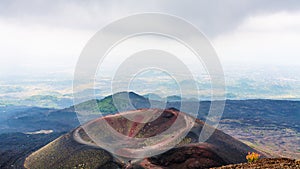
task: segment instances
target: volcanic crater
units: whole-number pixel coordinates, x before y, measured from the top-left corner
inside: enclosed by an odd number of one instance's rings
[[[168,168],[180,169],[185,168],[204,168],[217,167],[225,165],[246,162],[245,155],[249,152],[257,152],[257,151],[243,143],[215,128],[213,133],[206,142],[198,142],[199,136],[205,124],[204,122],[178,110],[172,108],[167,110],[157,109],[141,109],[110,115],[92,120],[62,136],[28,156],[25,160],[24,167],[33,169],[36,168],[109,168]],[[131,158],[133,156],[144,152],[149,152],[144,158]],[[162,135],[155,140],[149,141],[153,137]],[[112,153],[110,147],[116,147]],[[112,136],[111,129],[113,129],[114,133]],[[167,132],[170,127],[172,131]],[[268,156],[258,152],[264,156]]]

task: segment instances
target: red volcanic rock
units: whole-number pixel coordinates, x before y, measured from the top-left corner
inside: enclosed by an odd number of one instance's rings
[[[185,168],[189,169],[204,168],[219,166],[221,166],[227,164],[226,162],[215,153],[214,153],[212,149],[208,148],[208,145],[202,144],[204,145],[199,145],[195,144],[197,145],[190,145],[173,149],[161,155],[153,157],[148,158],[142,161],[140,164],[141,167],[147,168],[147,165],[152,164],[152,167],[161,168],[169,168],[180,169]]]
[[[93,122],[88,124],[93,125],[94,125],[103,121],[104,120],[106,120],[110,126],[122,134],[126,136],[133,137],[137,137],[137,133],[143,136],[143,138],[153,137],[151,136],[157,135],[168,129],[174,122],[177,118],[179,114],[179,112],[172,110],[149,109],[141,109],[135,111],[123,113],[121,114],[125,115],[130,116],[130,118],[134,120],[132,121],[124,117],[120,116],[120,114],[107,116],[103,118],[92,121]],[[153,116],[149,117],[150,116],[146,113],[150,113],[154,115],[154,118]],[[181,124],[184,125],[185,121],[181,120]],[[149,121],[151,122],[143,123],[143,121]],[[160,116],[155,116],[156,114]],[[124,129],[120,131],[119,129]],[[148,118],[152,118],[153,119],[148,119]]]

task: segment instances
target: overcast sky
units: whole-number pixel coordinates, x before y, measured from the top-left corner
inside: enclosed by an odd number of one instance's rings
[[[144,12],[161,12],[178,16],[185,19],[195,25],[209,38],[216,50],[223,65],[236,64],[260,64],[296,66],[300,66],[300,0],[245,0],[241,1],[233,0],[196,0],[192,1],[186,0],[155,0],[115,1],[111,0],[103,1],[61,1],[55,0],[43,1],[35,0],[29,1],[1,0],[0,5],[0,75],[13,75],[33,73],[45,74],[51,72],[61,73],[65,72],[73,73],[74,67],[82,49],[88,40],[100,29],[114,20],[133,14]]]

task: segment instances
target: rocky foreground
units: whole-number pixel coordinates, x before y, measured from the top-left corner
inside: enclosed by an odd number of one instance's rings
[[[215,169],[267,169],[265,168],[272,169],[300,169],[300,161],[298,160],[294,160],[286,158],[276,158],[272,159],[268,158],[264,158],[266,159],[261,159],[255,162],[249,163],[236,164],[228,165],[220,167],[212,168]]]

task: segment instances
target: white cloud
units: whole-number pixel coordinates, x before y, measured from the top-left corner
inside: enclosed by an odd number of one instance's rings
[[[246,19],[238,28],[231,32],[226,34],[222,34],[214,39],[213,40],[214,45],[223,63],[233,62],[254,64],[295,65],[300,65],[300,52],[299,48],[300,40],[300,13],[279,12],[274,14],[253,16]]]
[[[85,44],[94,32],[81,30],[51,27],[37,24],[32,24],[28,25],[10,21],[0,18],[0,49],[1,65],[0,70],[1,74],[26,73],[47,73],[56,69],[54,68],[65,68],[63,69],[74,67],[77,59],[81,51]]]
[[[147,3],[143,1],[125,1],[127,2],[109,0],[105,1],[31,1],[0,1],[0,75],[6,74],[39,73],[43,74],[50,71],[64,71],[67,69],[72,72],[78,57],[84,45],[93,34],[102,27],[114,20],[131,14],[143,12],[160,12],[173,14],[186,19],[201,29],[210,38],[214,38],[213,42],[222,60],[226,62],[244,61],[259,62],[268,62],[269,60],[279,63],[300,63],[296,56],[299,56],[299,50],[297,50],[299,42],[299,13],[292,13],[284,12],[272,14],[274,12],[283,10],[290,11],[299,11],[298,1],[274,1],[269,0],[263,1],[255,0],[239,2],[218,0],[210,1],[181,1],[167,0],[163,2],[159,0],[148,1]],[[261,15],[264,12],[270,15]],[[246,16],[248,19],[244,20]]]
[[[250,17],[246,20],[239,26],[237,30],[243,31],[256,32],[280,32],[284,33],[288,31],[289,32],[294,32],[299,33],[300,27],[300,12],[296,13],[287,12],[283,11],[284,12],[280,12],[267,15],[254,16]]]

